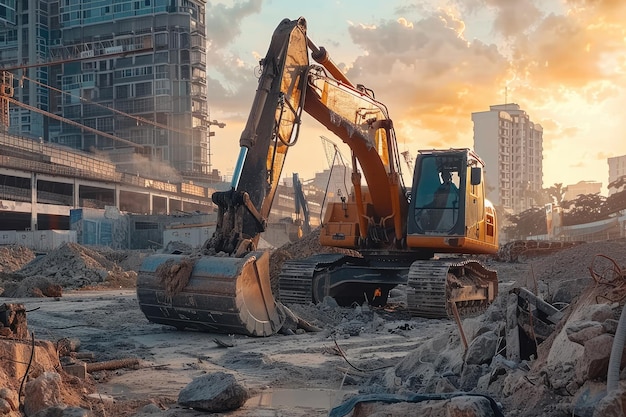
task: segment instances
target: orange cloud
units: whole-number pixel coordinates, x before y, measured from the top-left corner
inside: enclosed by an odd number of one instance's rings
[[[402,136],[402,126],[424,129],[436,133],[436,137],[428,139],[432,144],[447,147],[464,143],[466,147],[472,144],[468,133],[472,130],[471,112],[485,110],[489,104],[503,101],[502,87],[510,65],[494,45],[487,45],[479,41],[468,42],[460,35],[465,25],[456,17],[441,11],[436,15],[407,24],[405,20],[382,22],[374,29],[354,26],[349,29],[353,40],[368,53],[357,58],[347,75],[355,82],[362,83],[376,92],[378,98],[389,106],[391,114]],[[419,144],[421,138],[414,138]]]
[[[570,89],[587,89],[581,93],[590,93],[588,99],[592,101],[601,101],[616,94],[607,86],[606,82],[623,82],[625,48],[624,41],[625,30],[622,24],[615,24],[626,17],[626,3],[615,1],[602,1],[572,0],[568,2],[571,7],[567,14],[559,15],[551,14],[539,22],[536,27],[526,31],[526,36],[517,37],[513,43],[512,63],[518,78],[524,81],[533,90],[538,90],[546,99],[562,97],[563,93]]]

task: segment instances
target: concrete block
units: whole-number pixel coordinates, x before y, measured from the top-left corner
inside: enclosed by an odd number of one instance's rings
[[[75,376],[82,379],[86,379],[87,373],[86,363],[82,362],[78,362],[80,363],[76,363],[69,365],[67,365],[63,366],[63,370],[70,375]]]

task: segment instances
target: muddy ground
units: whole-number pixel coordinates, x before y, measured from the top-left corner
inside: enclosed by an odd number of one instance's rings
[[[220,415],[237,416],[324,416],[345,397],[357,393],[422,390],[437,375],[417,375],[408,379],[394,378],[392,370],[400,365],[406,370],[428,361],[439,364],[432,369],[433,374],[456,370],[465,356],[459,330],[453,320],[411,318],[406,312],[406,291],[401,287],[392,291],[389,305],[384,308],[342,308],[329,304],[289,307],[302,318],[321,328],[320,332],[262,338],[183,331],[148,322],[140,311],[133,282],[141,260],[150,253],[122,253],[70,245],[36,260],[25,248],[11,248],[9,267],[5,268],[2,277],[5,298],[0,298],[1,303],[23,303],[27,311],[28,328],[38,338],[52,341],[71,340],[80,354],[90,362],[130,359],[138,361],[130,367],[90,372],[82,381],[73,380],[74,402],[98,416],[166,416],[170,417],[205,416],[212,414],[185,409],[177,404],[178,392],[195,377],[218,371],[231,373],[250,390],[251,397],[241,409]],[[590,285],[596,285],[590,270],[605,271],[608,267],[595,256],[602,254],[626,266],[626,241],[582,245],[515,263],[497,261],[494,257],[482,259],[487,266],[498,271],[502,297],[515,287],[526,287],[550,300],[575,299]],[[533,401],[534,410],[528,410],[528,401],[523,392],[497,398],[507,416],[570,416],[569,396],[547,395],[545,401]],[[304,242],[304,247],[290,248],[280,258],[306,256],[306,251],[317,250],[311,243]],[[464,331],[470,336],[481,316],[464,320]],[[61,296],[43,296],[44,288],[57,285],[63,287]],[[440,351],[424,349],[434,341],[440,344]],[[491,309],[503,308],[497,302]]]

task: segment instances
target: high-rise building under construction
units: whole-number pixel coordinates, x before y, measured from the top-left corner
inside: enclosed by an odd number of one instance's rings
[[[17,106],[10,106],[10,132],[87,151],[102,150],[123,170],[133,162],[133,155],[138,152],[154,161],[162,161],[184,174],[210,174],[208,106],[206,87],[206,51],[205,0],[0,0],[0,65],[13,73],[15,78],[14,99],[39,111]],[[47,116],[44,111],[60,117],[54,118]]]

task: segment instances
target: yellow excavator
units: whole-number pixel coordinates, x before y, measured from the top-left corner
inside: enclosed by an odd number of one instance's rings
[[[218,220],[215,234],[204,244],[202,256],[194,258],[171,254],[152,255],[145,260],[138,275],[137,293],[140,307],[148,320],[182,329],[189,328],[212,332],[267,336],[279,331],[285,319],[284,303],[319,303],[326,297],[332,297],[341,305],[367,302],[371,305],[385,305],[390,289],[406,284],[408,310],[416,317],[445,317],[484,309],[498,294],[497,274],[477,261],[455,255],[497,253],[497,227],[495,210],[486,198],[482,160],[470,149],[422,150],[416,155],[412,187],[408,190],[403,183],[394,128],[385,105],[375,99],[374,92],[361,85],[354,85],[332,61],[324,48],[319,48],[308,38],[305,18],[283,20],[274,32],[267,54],[261,62],[262,72],[247,123],[240,139],[240,150],[229,191],[213,193],[212,199],[218,207]],[[320,232],[320,243],[325,246],[357,250],[360,256],[327,253],[285,262],[280,272],[278,302],[271,290],[269,252],[257,250],[259,238],[266,225],[288,150],[297,142],[303,111],[330,130],[350,148],[352,157],[352,193],[326,207]]]

